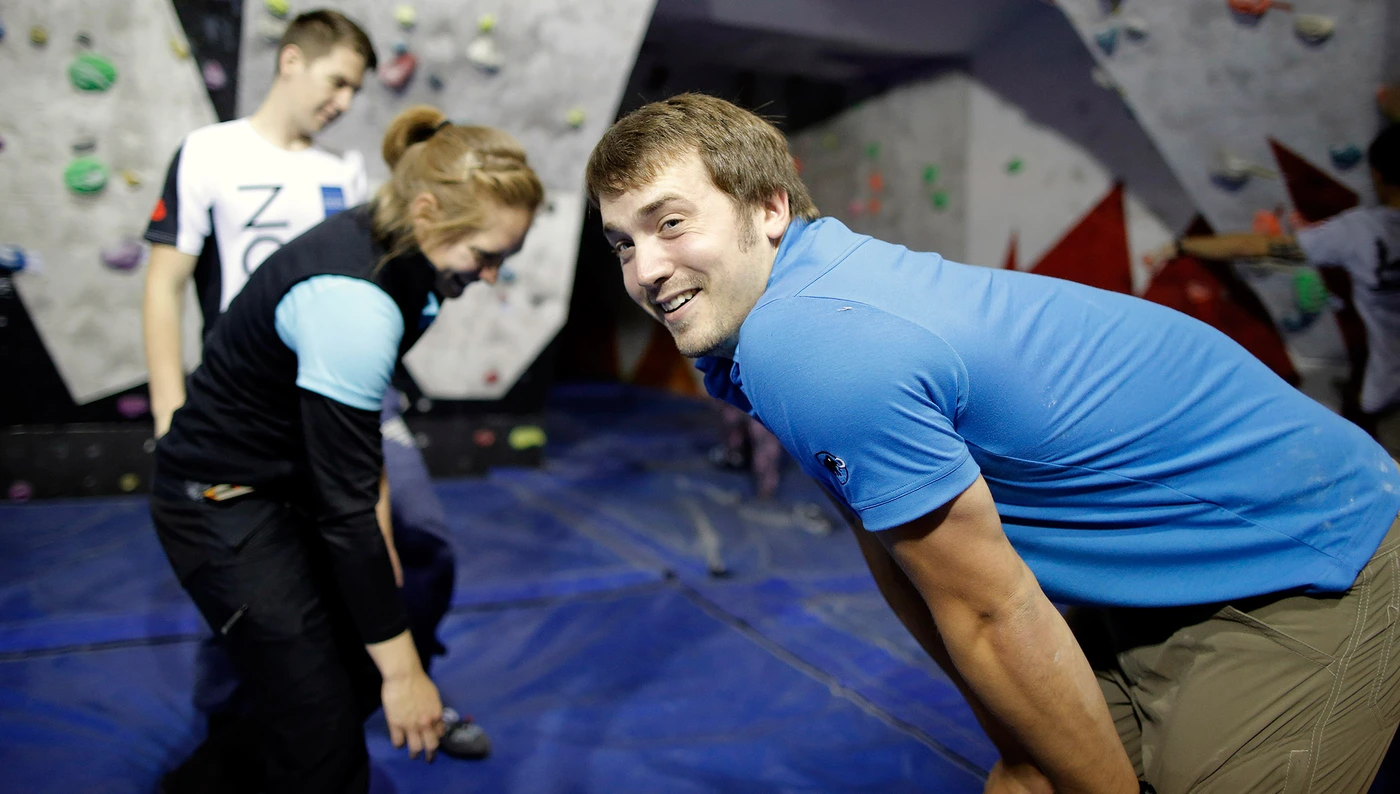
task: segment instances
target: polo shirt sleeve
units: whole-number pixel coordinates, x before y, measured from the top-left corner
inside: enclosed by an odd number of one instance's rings
[[[907,523],[942,507],[973,484],[981,473],[957,429],[957,419],[968,398],[968,373],[959,356],[941,337],[924,327],[868,305],[831,299],[796,297],[773,302],[754,311],[744,323],[736,356],[738,379],[760,421],[778,436],[806,473],[818,480],[860,517],[866,529],[879,531]]]
[[[279,301],[275,314],[275,326],[280,339],[298,356],[297,386],[355,408],[378,411],[393,374],[404,329],[402,314],[387,293],[368,281],[347,276],[319,275],[297,284]]]

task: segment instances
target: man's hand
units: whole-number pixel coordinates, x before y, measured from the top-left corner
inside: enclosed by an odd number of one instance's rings
[[[382,688],[382,705],[393,745],[400,748],[407,744],[410,758],[415,758],[421,750],[426,761],[431,761],[438,746],[439,739],[445,731],[442,715],[443,709],[437,688],[421,668],[397,679],[385,677]]]

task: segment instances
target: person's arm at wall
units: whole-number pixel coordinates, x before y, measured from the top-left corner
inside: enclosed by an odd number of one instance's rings
[[[1185,237],[1178,242],[1179,253],[1205,260],[1220,261],[1236,259],[1269,258],[1303,262],[1305,257],[1295,238],[1289,235],[1269,236],[1252,233]]]
[[[151,247],[144,288],[142,317],[144,344],[149,376],[149,390],[156,437],[164,435],[169,428],[173,414],[185,401],[185,375],[182,352],[182,325],[185,295],[198,258],[182,252],[170,245],[156,244]]]
[[[874,533],[923,598],[950,662],[973,697],[970,701],[992,736],[1015,753],[1024,747],[1025,758],[1011,758],[1000,774],[1024,775],[1034,781],[1037,769],[1060,794],[1079,792],[1130,793],[1138,790],[1135,773],[1114,727],[1096,678],[1064,619],[1044,595],[1034,576],[1007,540],[989,490],[980,476],[973,485],[944,507],[905,525]]]

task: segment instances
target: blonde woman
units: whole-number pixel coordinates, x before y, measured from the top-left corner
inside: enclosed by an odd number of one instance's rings
[[[376,506],[381,496],[382,462],[379,409],[395,366],[435,317],[440,300],[456,298],[476,279],[494,283],[503,261],[520,249],[544,191],[518,143],[499,130],[450,124],[436,108],[415,106],[393,120],[382,145],[392,176],[370,203],[333,216],[274,253],[257,269],[206,340],[202,364],[191,377],[187,398],[158,444],[151,506],[155,527],[176,574],[214,631],[222,635],[253,701],[267,792],[367,791],[369,775],[362,721],[382,703],[394,744],[431,759],[443,729],[440,697],[416,652]]]

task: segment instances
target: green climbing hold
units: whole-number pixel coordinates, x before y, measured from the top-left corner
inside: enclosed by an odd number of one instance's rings
[[[1006,165],[1006,172],[1011,175],[1015,175],[1021,172],[1024,167],[1024,161],[1018,157],[1013,157]]]
[[[949,201],[949,195],[944,191],[936,191],[931,195],[931,200],[934,208],[939,211],[943,211],[948,207]]]
[[[521,425],[511,429],[508,436],[508,442],[511,448],[517,450],[523,450],[535,447],[541,447],[545,446],[547,438],[543,429],[535,425]]]
[[[937,181],[939,174],[939,167],[931,164],[926,166],[923,171],[922,178],[925,183],[931,185]]]
[[[116,79],[116,70],[112,63],[104,57],[90,52],[85,52],[78,55],[69,68],[69,76],[72,83],[81,90],[97,92],[106,91]]]
[[[873,160],[878,158],[880,153],[880,146],[878,142],[872,142],[867,145],[865,153],[868,158]]]
[[[99,192],[106,186],[109,176],[108,168],[94,157],[81,157],[73,160],[65,169],[63,176],[65,184],[71,191],[82,194],[91,194]]]
[[[1305,314],[1319,314],[1328,303],[1328,292],[1316,270],[1301,267],[1294,276],[1294,284],[1295,298],[1298,309]]]

